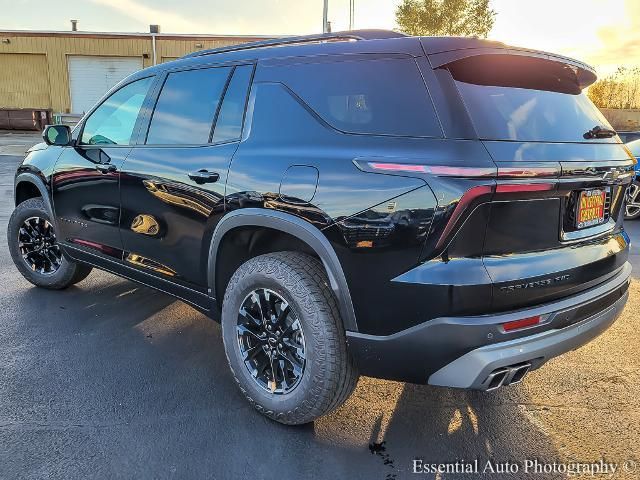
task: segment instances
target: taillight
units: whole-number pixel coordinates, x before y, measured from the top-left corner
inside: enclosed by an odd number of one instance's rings
[[[497,167],[454,166],[442,165],[430,165],[414,163],[402,163],[390,161],[380,161],[376,158],[358,158],[353,160],[354,164],[362,171],[395,174],[428,174],[438,177],[442,177],[479,180],[483,184],[470,187],[457,201],[453,200],[449,206],[440,205],[448,209],[451,205],[455,205],[435,245],[436,249],[444,248],[453,230],[467,211],[474,205],[490,201],[496,196],[507,194],[526,194],[533,192],[550,191],[556,188],[556,177],[560,175],[560,165],[530,165],[526,164],[518,165],[504,165]],[[385,157],[379,160],[387,160]]]
[[[367,163],[372,169],[377,170],[388,171],[405,172],[409,172],[428,173],[427,167],[423,165],[410,164],[388,163],[372,162]]]
[[[513,321],[508,322],[501,324],[505,332],[511,332],[522,329],[534,326],[540,324],[542,316],[538,316],[530,317]]]
[[[464,178],[489,177],[494,177],[496,174],[496,169],[491,167],[486,168],[480,167],[457,167],[441,165],[431,165],[409,164],[396,163],[376,162],[366,162],[371,169],[389,172],[406,172],[432,174],[437,176],[460,177]]]
[[[557,177],[560,175],[561,171],[559,166],[530,166],[525,165],[521,166],[512,166],[506,167],[502,166],[498,167],[497,174],[499,178],[525,178],[548,177]]]
[[[493,191],[493,185],[480,185],[471,188],[464,193],[458,202],[447,223],[436,245],[436,249],[442,247],[449,234],[458,220],[462,215],[463,212],[468,209],[469,205],[477,199],[485,195],[490,195]]]
[[[535,183],[530,184],[526,183],[520,184],[498,184],[496,187],[496,193],[514,193],[525,192],[546,191],[551,190],[556,187],[554,184],[546,183]]]
[[[560,170],[559,166],[547,166],[531,165],[490,167],[459,166],[439,165],[424,165],[426,164],[367,161],[363,159],[357,159],[353,162],[360,168],[366,170],[372,171],[419,173],[429,174],[437,176],[467,178],[497,178],[501,179],[550,178],[558,177],[560,174]]]

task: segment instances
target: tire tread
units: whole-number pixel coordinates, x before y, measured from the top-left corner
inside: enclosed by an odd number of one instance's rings
[[[91,266],[79,263],[71,260],[63,255],[63,263],[59,268],[59,270],[50,277],[38,276],[38,274],[29,270],[22,260],[20,253],[17,249],[17,245],[11,244],[11,239],[16,238],[17,232],[22,222],[20,218],[24,216],[28,210],[37,211],[40,216],[47,219],[51,222],[51,219],[44,204],[42,197],[34,197],[24,201],[17,205],[9,219],[7,230],[7,240],[9,243],[9,249],[15,265],[25,279],[38,287],[57,290],[66,288],[86,278],[92,270]]]
[[[249,260],[238,269],[230,281],[226,291],[223,306],[240,281],[248,275],[259,272],[275,276],[290,293],[299,299],[304,296],[305,317],[308,321],[320,354],[326,373],[322,379],[317,378],[318,382],[314,382],[309,396],[294,409],[284,412],[275,412],[267,408],[249,394],[229,361],[234,379],[249,402],[259,411],[266,416],[284,424],[304,424],[329,413],[343,404],[353,391],[359,378],[358,372],[346,348],[346,338],[335,297],[329,286],[325,271],[318,259],[304,253],[287,251],[267,254],[255,257]],[[229,348],[224,348],[229,360]]]

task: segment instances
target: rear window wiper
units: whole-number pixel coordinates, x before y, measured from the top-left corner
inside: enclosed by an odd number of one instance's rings
[[[610,138],[618,134],[616,131],[611,129],[600,127],[602,126],[596,126],[591,129],[583,134],[584,139],[605,138]]]

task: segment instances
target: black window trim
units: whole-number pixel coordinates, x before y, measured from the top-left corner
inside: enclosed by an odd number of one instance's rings
[[[254,80],[256,73],[256,63],[245,63],[236,65],[235,66],[229,80],[230,82],[237,67],[248,66],[252,67],[251,73],[245,95],[242,119],[240,133],[236,139],[232,139],[216,142],[212,142],[213,136],[215,133],[215,128],[217,124],[219,111],[216,116],[215,121],[212,127],[212,133],[210,139],[210,144],[217,145],[238,142],[242,140],[245,127],[246,118],[248,111],[248,105]],[[225,88],[220,105],[221,108],[226,97],[226,90]]]
[[[212,145],[212,141],[215,127],[217,123],[221,108],[226,97],[226,94],[233,77],[235,74],[237,67],[238,66],[234,65],[229,73],[225,84],[221,93],[220,99],[216,108],[211,125],[207,143]]]
[[[231,62],[222,62],[192,65],[168,69],[160,74],[151,97],[148,97],[149,104],[144,116],[138,141],[133,147],[172,148],[194,148],[221,145],[241,142],[247,111],[247,102],[255,74],[256,61],[252,60],[238,60]],[[220,100],[213,118],[208,141],[206,143],[184,144],[146,144],[152,118],[163,87],[169,74],[195,70],[212,69],[215,68],[231,68],[221,95]],[[212,138],[220,110],[224,101],[227,90],[236,68],[242,66],[252,66],[253,70],[247,91],[244,108],[241,135],[237,138],[213,143]]]
[[[155,94],[155,88],[158,79],[156,74],[150,74],[133,79],[121,85],[117,85],[110,89],[92,109],[87,112],[78,124],[80,128],[73,146],[78,148],[89,149],[120,148],[131,148],[137,145],[140,129],[145,118],[145,107],[150,97]],[[148,90],[137,117],[133,130],[130,143],[126,145],[113,144],[105,145],[93,145],[81,143],[86,123],[93,113],[109,99],[119,91],[128,86],[134,83],[149,78],[153,78],[152,82]]]

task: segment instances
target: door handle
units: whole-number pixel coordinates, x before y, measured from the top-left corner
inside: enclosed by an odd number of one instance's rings
[[[199,184],[208,183],[214,183],[219,179],[220,175],[216,172],[211,172],[205,169],[199,170],[188,174],[189,178]]]
[[[117,170],[116,166],[111,164],[96,164],[95,167],[99,172],[103,173],[103,174],[116,172]]]

